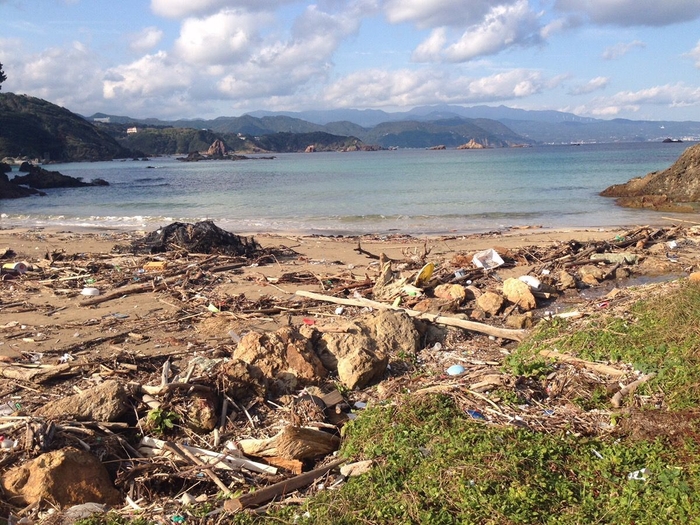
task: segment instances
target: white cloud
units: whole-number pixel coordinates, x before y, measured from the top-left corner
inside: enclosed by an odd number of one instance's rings
[[[493,55],[513,46],[530,46],[541,42],[539,20],[539,16],[530,10],[527,0],[517,0],[514,4],[510,5],[501,4],[494,7],[488,12],[480,22],[467,28],[456,41],[449,43],[448,27],[441,27],[433,30],[428,38],[417,47],[412,55],[412,60],[416,62],[465,62],[481,56]]]
[[[670,108],[677,108],[693,106],[700,106],[700,87],[689,86],[683,83],[660,85],[637,91],[621,91],[609,97],[598,97],[587,104],[578,108],[582,114],[588,114],[600,116],[613,116],[625,112],[638,112],[643,105],[664,106]]]
[[[541,92],[545,89],[547,82],[539,72],[522,69],[517,69],[481,78],[453,77],[446,71],[433,69],[388,71],[379,69],[371,69],[350,74],[331,85],[324,92],[324,101],[328,107],[400,107],[440,103],[450,103],[454,104],[494,102],[521,98]]]
[[[582,25],[584,21],[578,16],[574,15],[555,19],[550,22],[539,31],[542,38],[547,39],[556,34],[561,33],[569,29],[573,29]]]
[[[169,18],[184,18],[192,16],[206,16],[217,12],[222,9],[242,9],[250,11],[264,11],[273,10],[283,5],[294,2],[299,0],[151,0],[151,9],[157,15]]]
[[[385,13],[390,23],[412,22],[421,28],[427,28],[443,26],[462,26],[476,24],[481,20],[494,8],[511,5],[518,0],[500,0],[496,4],[491,0],[386,0],[385,5]]]
[[[150,50],[159,44],[162,39],[164,34],[163,31],[156,27],[152,26],[145,28],[138,32],[129,36],[129,48],[136,53],[142,53]]]
[[[442,27],[432,30],[432,31],[429,37],[420,44],[414,51],[412,55],[412,60],[416,62],[438,62],[442,60],[442,54],[447,42],[447,28]]]
[[[632,51],[632,50],[640,48],[645,48],[646,44],[644,42],[637,40],[633,40],[635,41],[624,43],[619,43],[614,45],[607,48],[603,51],[602,58],[606,60],[612,60],[620,58]]]
[[[609,83],[609,77],[598,77],[594,78],[584,84],[571,89],[569,93],[572,95],[580,95],[592,93],[592,92],[604,89]]]
[[[700,2],[695,0],[561,0],[556,0],[555,8],[561,11],[586,15],[593,23],[626,26],[664,26],[672,24],[686,22],[700,17]]]
[[[538,16],[530,10],[527,0],[520,0],[512,6],[495,6],[480,25],[467,29],[462,36],[459,41],[447,47],[444,52],[446,60],[452,62],[460,62],[467,61],[479,56],[492,55],[510,47],[519,45],[528,46],[540,43]]]
[[[232,99],[274,97],[275,103],[280,103],[281,98],[314,89],[315,85],[325,80],[331,68],[331,59],[337,48],[344,39],[358,31],[363,16],[367,13],[366,6],[372,6],[364,1],[349,5],[347,11],[334,14],[322,11],[311,4],[293,24],[289,38],[285,40],[268,40],[252,52],[247,60],[239,64],[217,82],[217,86],[220,96]]]
[[[695,66],[700,69],[700,42],[699,40],[695,48],[683,56],[687,56],[694,60],[695,60]]]
[[[202,19],[194,18],[187,19],[182,23],[180,35],[174,46],[174,53],[188,63],[204,65],[211,64],[229,64],[241,61],[248,57],[251,51],[251,47],[258,41],[257,28],[269,21],[269,17],[265,15],[254,15],[237,11],[225,10],[213,15]]]
[[[8,77],[5,87],[10,91],[28,93],[35,96],[69,108],[84,107],[94,101],[95,93],[99,93],[102,79],[98,56],[85,45],[79,42],[73,42],[66,46],[49,48],[37,54],[24,54],[16,51],[3,62],[3,67]],[[13,45],[12,49],[19,50],[24,46]],[[7,40],[0,40],[3,48]]]
[[[118,98],[125,100],[136,97],[148,98],[156,96],[165,95],[174,90],[185,90],[193,80],[194,72],[178,61],[171,60],[167,53],[162,50],[154,54],[147,55],[129,64],[118,66],[107,71],[103,87],[103,94],[105,99],[113,99]]]

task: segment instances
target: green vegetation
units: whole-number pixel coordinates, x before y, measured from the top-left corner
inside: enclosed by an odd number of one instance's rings
[[[193,152],[206,152],[215,140],[223,138],[221,136],[210,131],[187,128],[173,128],[137,127],[138,132],[126,134],[126,126],[118,125],[116,136],[119,143],[132,150],[141,152],[146,156],[181,154],[187,154]],[[234,136],[225,138],[224,142],[229,150],[238,150],[242,141]],[[114,126],[106,125],[100,126],[110,130],[115,135]]]
[[[157,409],[152,409],[148,414],[147,419],[149,427],[158,435],[163,435],[174,429],[175,425],[179,419],[178,413],[164,410],[159,408]]]
[[[656,377],[643,387],[643,392],[661,391],[665,402],[672,409],[680,409],[700,406],[700,312],[700,286],[686,281],[662,296],[649,298],[636,303],[625,316],[607,316],[602,314],[588,321],[586,325],[572,330],[565,321],[558,321],[545,326],[528,342],[520,346],[507,362],[517,375],[524,375],[523,370],[538,370],[539,376],[548,372],[549,367],[544,359],[537,357],[537,352],[542,349],[556,349],[585,359],[627,363],[643,373],[657,373]]]
[[[131,152],[118,144],[112,137],[96,128],[84,119],[66,109],[34,97],[5,93],[0,95],[0,158],[21,156],[58,161],[105,160],[116,158],[131,157]]]
[[[358,143],[358,139],[351,137],[345,137],[329,134],[324,132],[298,133],[280,132],[273,134],[256,137],[254,141],[261,149],[274,152],[293,152],[304,151],[309,145],[313,145],[316,151],[333,151],[343,149]]]
[[[425,396],[405,395],[390,406],[372,408],[347,425],[341,454],[353,460],[373,459],[377,465],[367,474],[350,480],[337,490],[322,491],[299,508],[283,508],[263,518],[249,514],[235,516],[235,523],[256,523],[271,519],[281,523],[349,524],[354,523],[504,524],[657,523],[698,523],[700,478],[698,390],[700,338],[700,286],[682,283],[663,295],[648,298],[634,305],[626,315],[596,317],[582,328],[559,322],[548,324],[514,353],[507,365],[515,374],[534,382],[544,380],[554,367],[536,356],[538,349],[553,347],[589,360],[602,359],[632,363],[640,370],[659,374],[647,387],[646,393],[662,391],[670,408],[614,413],[609,418],[614,427],[609,433],[588,436],[562,431],[542,431],[496,426],[472,418],[454,398],[442,395]],[[579,405],[581,410],[611,406],[604,385],[596,385]],[[523,402],[517,394],[505,389],[493,393],[507,412],[515,412],[515,405]]]

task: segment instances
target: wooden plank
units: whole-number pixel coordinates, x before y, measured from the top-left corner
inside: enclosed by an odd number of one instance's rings
[[[236,498],[227,500],[224,505],[225,511],[236,512],[248,508],[258,506],[277,498],[309,485],[333,469],[347,461],[346,459],[338,459],[327,465],[264,488],[256,490],[255,492]]]

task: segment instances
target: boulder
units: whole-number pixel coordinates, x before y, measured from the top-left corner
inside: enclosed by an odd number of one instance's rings
[[[419,334],[411,318],[403,312],[384,310],[373,316],[351,324],[347,333],[323,333],[317,345],[317,351],[326,368],[337,371],[340,381],[349,389],[361,389],[384,374],[389,358],[389,354],[401,351],[416,352],[419,346]]]
[[[110,380],[86,390],[81,393],[52,401],[40,407],[34,412],[34,416],[41,416],[51,418],[71,417],[77,420],[109,422],[117,420],[128,411],[127,394],[121,383]]]
[[[119,492],[115,489],[104,465],[94,456],[87,452],[73,448],[68,448],[46,453],[17,467],[8,470],[0,479],[0,483],[5,492],[7,500],[10,504],[18,506],[30,505],[42,499],[61,507],[92,502],[113,505],[119,504],[122,499]]]
[[[80,178],[73,177],[64,175],[56,171],[50,171],[35,165],[23,163],[19,171],[26,171],[27,175],[16,176],[10,181],[12,184],[23,185],[38,189],[73,187],[98,186],[110,185],[102,179],[96,179],[89,183],[85,182]]]
[[[185,418],[187,426],[192,430],[198,433],[207,433],[213,431],[216,426],[218,421],[217,404],[217,397],[211,393],[193,393],[187,400],[186,414]]]
[[[474,139],[472,138],[470,141],[457,147],[456,149],[460,150],[471,149],[484,149],[485,147],[484,145],[478,142]]]
[[[275,394],[290,393],[298,388],[315,383],[326,377],[327,371],[320,359],[314,352],[312,341],[291,327],[285,327],[273,333],[264,334],[253,331],[246,334],[241,340],[233,353],[234,359],[238,359],[248,364],[254,369],[259,370],[261,374],[269,380],[269,386]]]
[[[586,265],[579,267],[578,274],[582,282],[593,287],[601,281],[605,279],[607,272],[601,268],[597,266],[593,265]]]
[[[440,284],[434,290],[434,294],[437,298],[454,301],[460,304],[466,299],[467,295],[465,288],[458,284]]]
[[[574,277],[570,274],[564,270],[561,270],[557,276],[557,284],[556,288],[561,291],[572,288],[576,288],[576,281]]]
[[[476,301],[477,307],[490,316],[496,316],[504,304],[504,298],[500,295],[494,292],[486,291],[477,298]]]
[[[533,309],[537,306],[535,298],[527,284],[520,280],[515,278],[508,278],[503,284],[503,293],[507,300],[518,305],[519,308],[524,311],[528,311]]]
[[[264,397],[267,387],[267,380],[260,369],[249,364],[239,359],[231,359],[221,365],[218,374],[219,380],[225,392],[234,400],[241,401],[256,397]]]
[[[207,155],[214,158],[224,158],[227,154],[227,150],[224,142],[217,138],[212,144],[207,151]]]
[[[700,143],[685,150],[673,165],[665,170],[650,173],[645,176],[632,179],[626,183],[611,186],[600,192],[602,196],[614,197],[618,198],[618,204],[629,207],[645,207],[657,209],[674,210],[674,203],[700,202]],[[689,211],[693,209],[688,207]]]

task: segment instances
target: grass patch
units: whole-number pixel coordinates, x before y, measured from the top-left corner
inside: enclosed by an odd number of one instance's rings
[[[584,359],[628,363],[636,369],[646,373],[654,372],[658,375],[644,387],[648,390],[662,389],[668,408],[679,409],[700,406],[700,285],[685,281],[666,294],[638,301],[623,316],[600,315],[589,320],[585,326],[572,331],[569,325],[564,321],[550,323],[528,342],[520,346],[507,362],[512,372],[518,375],[527,375],[527,371],[546,373],[545,361],[537,356],[538,350],[555,348],[561,352],[575,355]]]
[[[252,523],[270,519],[283,523],[353,524],[360,523],[414,523],[437,524],[475,523],[489,524],[576,523],[685,523],[700,515],[700,500],[694,496],[700,488],[700,461],[692,438],[668,448],[662,440],[621,442],[615,440],[580,438],[570,435],[551,435],[509,427],[497,427],[475,422],[447,396],[426,396],[415,401],[407,397],[397,407],[380,407],[369,410],[348,426],[342,453],[354,459],[373,458],[378,464],[370,473],[351,479],[339,490],[322,492],[303,506],[260,518],[249,515],[236,517],[237,523]]]

